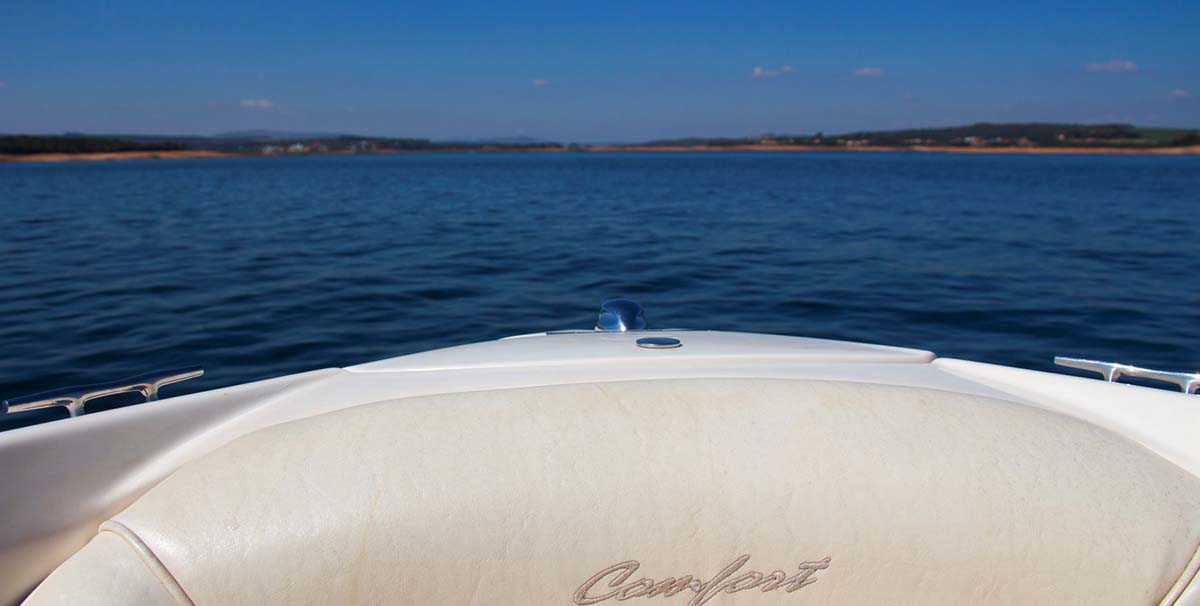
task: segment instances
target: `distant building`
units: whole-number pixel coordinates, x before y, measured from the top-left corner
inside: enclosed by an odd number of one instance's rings
[[[304,153],[308,151],[305,145],[301,143],[295,143],[288,147],[287,150],[290,153]]]

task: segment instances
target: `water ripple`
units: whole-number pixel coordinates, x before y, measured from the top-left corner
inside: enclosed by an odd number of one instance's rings
[[[1200,291],[1189,277],[1200,274],[1194,228],[1179,219],[1200,210],[1200,159],[1193,157],[1070,157],[797,154],[525,155],[520,154],[246,159],[207,161],[0,165],[0,397],[59,386],[110,379],[154,368],[199,363],[210,372],[186,389],[201,389],[543,329],[589,327],[595,305],[606,296],[632,296],[645,302],[652,325],[774,332],[932,348],[939,354],[1047,370],[1053,354],[1099,357],[1169,368],[1200,368]]]

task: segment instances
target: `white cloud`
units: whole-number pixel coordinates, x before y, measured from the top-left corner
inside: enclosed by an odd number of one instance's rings
[[[784,65],[777,68],[770,68],[754,67],[750,76],[754,79],[760,79],[773,78],[785,74],[793,72],[794,68],[789,65]]]
[[[882,68],[874,67],[862,67],[854,70],[854,74],[856,77],[871,78],[878,78],[883,76],[885,72]]]
[[[1180,89],[1174,89],[1168,92],[1168,97],[1171,99],[1188,99],[1192,98],[1192,94],[1186,90]]]
[[[269,100],[264,98],[259,98],[257,99],[243,99],[240,101],[240,105],[246,108],[258,110],[266,110],[274,107],[273,103]]]
[[[539,78],[540,79],[533,79],[531,84],[535,87],[544,87],[550,85],[551,82],[547,79],[543,79]]]
[[[1091,63],[1086,66],[1087,71],[1092,72],[1107,72],[1111,73],[1132,72],[1139,70],[1136,63],[1129,60],[1111,60],[1111,61],[1099,63]]]

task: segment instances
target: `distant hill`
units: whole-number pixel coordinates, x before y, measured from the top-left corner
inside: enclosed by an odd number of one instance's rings
[[[0,155],[15,155],[97,153],[154,151],[173,151],[185,149],[184,145],[177,142],[162,141],[151,142],[105,137],[74,135],[52,136],[12,135],[0,135]]]
[[[873,146],[896,147],[936,146],[987,147],[1103,147],[1144,148],[1195,145],[1200,144],[1200,131],[1168,128],[1146,128],[1125,124],[996,123],[978,123],[964,126],[877,131],[860,131],[826,136],[822,133],[807,135],[779,135],[771,134],[754,137],[726,138],[688,138],[653,141],[643,144],[647,146],[716,147],[730,147],[750,145],[810,145],[840,147]]]
[[[648,147],[785,149],[794,146],[825,148],[871,148],[892,149],[915,148],[994,148],[1002,151],[1015,148],[1044,149],[1149,150],[1200,145],[1200,130],[1169,128],[1145,128],[1125,124],[981,123],[964,126],[877,131],[860,131],[827,136],[821,133],[806,135],[764,135],[755,137],[721,138],[696,137],[653,141],[625,146],[622,150]],[[588,151],[602,146],[568,145],[528,136],[503,137],[487,139],[433,141],[421,138],[371,137],[343,134],[256,130],[245,130],[209,136],[66,133],[62,135],[0,135],[0,155],[71,154],[189,150],[249,155],[290,155],[417,152],[567,150]]]
[[[479,138],[466,138],[438,140],[439,143],[454,144],[483,145],[536,145],[557,144],[557,142],[539,138],[527,136],[511,136],[507,137]]]
[[[346,138],[370,138],[344,133],[297,132],[260,129],[253,129],[251,130],[235,131],[210,135],[209,139],[234,140],[248,142],[257,141],[268,142],[273,141],[316,140]]]
[[[490,151],[503,150],[522,151],[562,148],[561,144],[524,137],[519,137],[473,142],[436,142],[421,138],[369,137],[344,134],[310,133],[260,130],[231,132],[212,136],[178,135],[88,135],[80,133],[69,133],[62,135],[0,135],[0,155],[77,154],[135,151],[173,151],[177,150],[210,151],[247,155],[277,155],[435,151]]]
[[[1141,128],[1126,124],[995,123],[977,123],[972,125],[943,128],[915,129],[848,133],[837,137],[846,140],[868,140],[877,145],[915,145],[926,144],[949,145],[1019,145],[1048,147],[1061,146],[1160,146],[1193,144],[1195,132],[1183,129]]]

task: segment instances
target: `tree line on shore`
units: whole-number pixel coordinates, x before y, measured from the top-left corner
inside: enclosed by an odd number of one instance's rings
[[[170,142],[145,143],[121,139],[80,135],[48,136],[24,135],[0,135],[0,154],[18,155],[100,153],[147,151],[172,151],[186,149],[182,145]]]
[[[1200,145],[1200,129],[1144,128],[1121,124],[1084,125],[1080,124],[1027,123],[1005,124],[978,123],[959,127],[854,132],[829,136],[819,132],[811,135],[765,135],[754,137],[718,138],[701,137],[648,141],[627,147],[677,147],[808,146],[843,147],[870,146],[895,147],[937,146],[986,147],[1092,147],[1153,148]],[[207,137],[195,136],[103,135],[99,136],[70,133],[63,135],[0,135],[0,155],[67,154],[192,150],[204,150],[253,155],[341,153],[370,153],[384,151],[517,151],[556,150],[585,151],[591,146],[532,140],[512,141],[443,142],[423,138],[365,137],[351,135],[278,137],[228,136]]]
[[[256,139],[241,137],[201,137],[193,136],[167,137],[139,135],[119,136],[93,136],[78,134],[59,135],[0,135],[0,155],[75,154],[200,150],[252,155],[343,153],[369,153],[383,151],[453,151],[558,149],[564,146],[553,142],[436,142],[428,139],[364,137],[345,135],[318,138],[308,137]]]
[[[867,146],[900,147],[933,146],[960,147],[1119,147],[1146,148],[1200,145],[1200,130],[1169,128],[1145,128],[1122,124],[988,123],[942,128],[927,128],[884,131],[863,131],[827,136],[819,132],[812,135],[766,135],[755,137],[721,138],[693,138],[653,141],[643,144],[649,146],[681,146],[734,147],[750,145],[794,145],[840,147]]]

